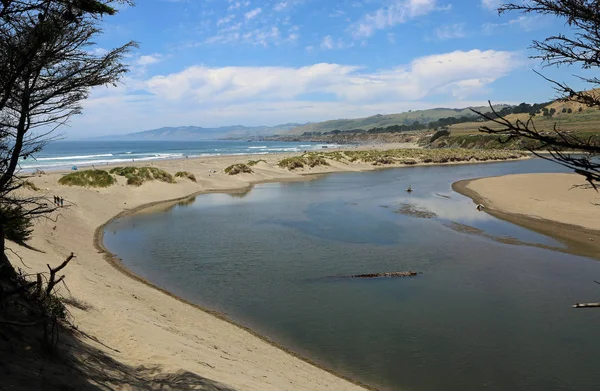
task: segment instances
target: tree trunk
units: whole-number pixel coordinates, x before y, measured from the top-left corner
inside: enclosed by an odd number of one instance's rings
[[[16,277],[16,273],[13,267],[9,261],[6,255],[5,240],[5,233],[3,224],[0,223],[0,280],[11,280]]]

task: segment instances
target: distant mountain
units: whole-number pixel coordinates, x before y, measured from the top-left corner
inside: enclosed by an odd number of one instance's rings
[[[182,141],[212,140],[221,139],[239,139],[273,135],[277,134],[286,133],[291,129],[303,125],[295,123],[289,123],[275,126],[257,126],[253,127],[240,125],[228,126],[213,128],[206,128],[194,126],[170,127],[166,127],[121,135],[112,135],[95,138],[95,140],[139,140],[146,141],[159,140]]]
[[[377,127],[385,127],[395,125],[409,125],[417,121],[424,124],[444,118],[452,117],[475,116],[470,108],[457,109],[445,108],[424,109],[394,114],[379,114],[363,118],[330,120],[322,122],[300,124],[296,123],[290,123],[273,126],[251,126],[237,125],[212,128],[206,128],[194,126],[166,127],[121,135],[104,136],[94,139],[99,140],[161,140],[184,141],[228,139],[253,139],[267,136],[280,135],[287,136],[300,135],[306,132],[327,132],[335,130],[371,129]],[[472,108],[482,112],[489,112],[490,108],[486,106]],[[509,105],[494,105],[495,109],[499,110]]]
[[[384,115],[380,114],[368,117],[352,119],[340,119],[314,123],[310,123],[295,127],[289,131],[286,135],[300,135],[306,132],[328,132],[334,130],[345,130],[362,129],[366,130],[378,127],[385,127],[395,125],[407,125],[412,124],[417,121],[423,124],[438,120],[441,118],[470,116],[475,117],[470,107],[461,109],[439,108],[410,111],[401,113]],[[483,112],[490,112],[489,106],[482,106],[480,107],[473,107],[473,109]],[[495,105],[494,108],[498,110],[508,105]]]

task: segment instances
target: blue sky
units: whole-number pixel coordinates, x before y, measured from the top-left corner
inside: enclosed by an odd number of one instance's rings
[[[554,98],[553,88],[531,71],[537,69],[562,80],[571,80],[576,68],[541,69],[538,61],[529,59],[531,41],[565,30],[564,22],[553,18],[513,13],[499,16],[495,9],[502,1],[484,0],[140,0],[135,7],[122,7],[117,16],[107,18],[103,24],[105,33],[97,39],[95,49],[98,53],[131,40],[139,41],[140,47],[127,58],[131,71],[119,86],[95,89],[84,105],[84,113],[72,119],[70,127],[62,129],[67,135],[85,131],[86,135],[117,134],[168,126],[270,125],[356,117],[436,107],[461,107],[484,104],[489,99],[496,103],[540,102]]]

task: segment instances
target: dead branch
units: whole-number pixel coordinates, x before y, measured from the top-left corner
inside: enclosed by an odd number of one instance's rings
[[[51,268],[49,264],[47,264],[47,266],[50,272],[50,276],[46,289],[46,295],[49,295],[55,286],[55,285],[59,283],[63,280],[64,276],[62,276],[57,280],[55,280],[56,273],[63,269],[75,256],[72,252],[66,259],[66,260],[57,267],[53,269]]]
[[[20,255],[10,248],[6,247],[5,249],[15,255],[26,268],[30,269],[32,268],[25,264],[23,259]]]

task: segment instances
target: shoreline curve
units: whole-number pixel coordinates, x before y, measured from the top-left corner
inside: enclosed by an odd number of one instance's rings
[[[136,274],[122,264],[119,258],[105,247],[103,241],[105,227],[112,222],[120,218],[135,214],[145,209],[162,205],[181,202],[200,195],[212,193],[222,193],[226,194],[241,191],[251,191],[255,184],[270,182],[280,182],[280,180],[273,181],[261,181],[242,188],[223,189],[215,190],[205,190],[192,193],[186,196],[171,199],[152,202],[134,207],[134,208],[122,211],[108,220],[104,223],[96,228],[93,239],[94,247],[98,250],[105,261],[119,272],[132,279],[156,290],[182,303],[190,306],[194,309],[204,312],[228,323],[244,331],[278,349],[319,369],[323,370],[341,379],[371,391],[377,391],[380,389],[338,373],[322,364],[320,364],[280,344],[250,328],[236,322],[221,312],[209,309],[190,301],[163,288]],[[312,179],[325,174],[315,173],[311,175]],[[303,179],[302,177],[291,181],[299,181]]]
[[[573,224],[562,221],[545,218],[519,213],[501,208],[495,207],[493,201],[468,186],[474,182],[490,178],[495,178],[500,179],[504,177],[509,177],[510,175],[505,176],[476,178],[462,180],[452,183],[452,190],[469,198],[476,204],[482,204],[486,207],[483,211],[498,219],[511,223],[555,239],[567,246],[563,249],[557,248],[553,250],[581,256],[594,258],[600,260],[600,230],[596,230]],[[538,174],[527,174],[530,175],[540,175]]]

